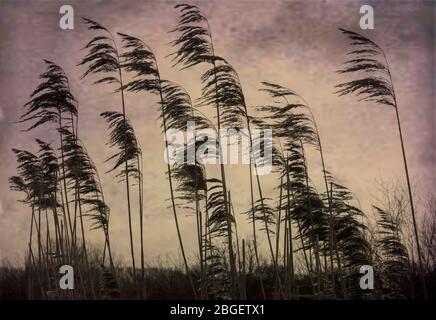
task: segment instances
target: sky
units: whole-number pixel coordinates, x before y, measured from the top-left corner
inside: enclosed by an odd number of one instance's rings
[[[296,91],[308,101],[317,121],[325,153],[327,169],[356,195],[366,213],[371,214],[371,206],[378,197],[377,185],[380,181],[405,183],[404,172],[394,110],[369,103],[361,103],[355,96],[336,97],[334,85],[346,80],[335,72],[346,58],[347,41],[337,28],[341,27],[362,33],[374,40],[385,50],[390,66],[398,102],[410,172],[416,190],[418,206],[436,188],[435,173],[436,153],[435,138],[435,1],[304,1],[212,0],[188,2],[199,6],[209,20],[217,54],[226,58],[238,72],[251,113],[255,106],[269,103],[268,97],[258,90],[262,80],[278,83]],[[45,71],[44,58],[61,65],[69,77],[72,92],[80,104],[80,136],[99,170],[107,202],[111,208],[111,235],[113,251],[121,259],[128,260],[129,245],[124,185],[115,183],[114,175],[104,173],[110,168],[105,160],[111,153],[107,145],[107,126],[99,113],[109,110],[120,111],[120,97],[107,86],[92,86],[93,79],[80,79],[84,69],[76,66],[86,53],[80,49],[94,36],[79,19],[83,16],[98,21],[112,31],[130,34],[144,40],[156,53],[162,77],[180,83],[196,100],[200,95],[201,67],[183,71],[173,68],[168,55],[173,51],[169,43],[176,35],[168,33],[177,23],[176,1],[20,1],[0,0],[0,262],[17,264],[22,261],[27,241],[31,210],[18,201],[23,196],[9,190],[8,178],[15,174],[16,164],[11,148],[20,148],[37,151],[34,140],[38,137],[57,144],[55,129],[41,129],[28,133],[21,131],[26,128],[16,123],[23,106],[38,83],[38,75]],[[144,160],[145,240],[146,263],[153,264],[163,261],[180,262],[179,250],[172,213],[170,209],[168,182],[165,177],[164,142],[159,123],[156,98],[150,95],[126,94],[127,113],[133,124],[142,147]],[[229,165],[227,170],[241,238],[250,239],[250,227],[242,213],[250,206],[247,169],[241,165]],[[190,258],[195,256],[196,241],[194,216],[180,211],[181,232]],[[372,4],[375,14],[375,30],[360,30],[359,25],[359,7],[364,4]],[[61,4],[70,4],[74,9],[74,30],[60,30],[59,24]],[[309,150],[309,168],[315,186],[322,192],[321,167],[317,155]],[[267,197],[278,196],[276,175],[260,178]],[[89,237],[96,246],[102,246],[102,236],[99,231],[92,231]],[[219,173],[217,166],[209,168],[211,175]],[[260,246],[265,247],[266,240],[263,236]],[[138,244],[139,235],[136,231],[135,239]],[[135,215],[134,226],[139,221]]]

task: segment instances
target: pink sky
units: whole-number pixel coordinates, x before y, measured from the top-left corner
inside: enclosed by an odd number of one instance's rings
[[[334,73],[346,57],[347,41],[336,29],[341,27],[364,33],[380,44],[387,53],[400,108],[411,175],[420,196],[433,192],[435,187],[435,1],[374,1],[227,1],[190,1],[200,6],[209,19],[217,53],[227,59],[238,70],[248,105],[254,106],[269,102],[267,97],[257,90],[263,80],[279,83],[300,93],[311,105],[320,129],[328,170],[355,193],[368,215],[377,192],[377,181],[405,180],[394,110],[367,103],[359,103],[354,96],[338,97],[334,95],[334,85],[345,79]],[[79,80],[83,69],[75,66],[85,54],[80,50],[92,36],[81,22],[80,17],[85,16],[100,22],[112,31],[127,33],[143,39],[155,50],[163,76],[184,86],[194,99],[199,97],[201,68],[180,72],[172,68],[166,56],[172,51],[168,44],[174,37],[166,32],[173,28],[178,20],[173,6],[177,1],[67,1],[75,10],[75,30],[61,31],[58,26],[60,1],[2,1],[0,5],[0,160],[0,259],[16,262],[22,258],[26,242],[30,210],[16,201],[22,196],[9,191],[8,177],[15,174],[16,163],[11,148],[26,148],[35,151],[34,138],[39,137],[54,141],[53,133],[42,130],[29,133],[19,132],[23,128],[13,122],[18,119],[22,106],[38,82],[38,75],[44,71],[43,59],[51,60],[62,66],[70,78],[73,93],[80,103],[81,137],[99,169],[108,203],[111,207],[111,235],[114,251],[121,257],[128,251],[127,219],[123,186],[115,183],[112,174],[103,174],[109,167],[104,161],[108,156],[106,123],[98,116],[104,110],[120,110],[119,96],[104,86],[91,86],[91,80]],[[157,101],[151,96],[127,94],[127,111],[137,132],[144,153],[146,254],[148,263],[155,263],[158,257],[178,260],[178,246],[171,214],[163,154],[163,139],[157,121]],[[241,166],[230,166],[228,170],[229,183],[237,214],[249,209],[248,176]],[[182,232],[191,258],[195,254],[194,217],[181,214]],[[362,4],[373,4],[375,11],[375,30],[359,30],[359,9]],[[311,157],[309,162],[314,184],[322,191],[320,164],[317,157]],[[261,178],[267,196],[277,196],[275,176]],[[249,226],[242,215],[237,217],[242,237],[250,238]],[[101,234],[93,231],[95,244],[101,244]],[[218,173],[217,168],[211,168],[211,172]]]

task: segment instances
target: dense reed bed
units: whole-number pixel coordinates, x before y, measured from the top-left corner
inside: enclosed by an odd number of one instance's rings
[[[350,42],[350,51],[343,54],[350,58],[339,71],[345,82],[336,86],[338,95],[356,94],[367,108],[380,108],[380,112],[393,111],[397,120],[402,154],[399,159],[404,165],[406,189],[397,188],[387,193],[383,205],[374,206],[372,213],[363,212],[355,195],[329,171],[329,152],[323,148],[322,137],[311,109],[310,100],[282,84],[265,81],[259,82],[259,89],[271,103],[259,106],[247,105],[244,90],[235,67],[218,53],[207,17],[196,6],[181,4],[174,7],[179,13],[179,21],[171,31],[173,54],[168,57],[174,64],[174,72],[203,72],[198,80],[202,87],[201,97],[193,100],[185,89],[170,80],[171,75],[161,74],[156,53],[147,45],[147,41],[122,32],[116,33],[95,21],[85,18],[90,40],[84,47],[84,55],[78,66],[83,72],[83,86],[103,86],[113,93],[114,109],[103,112],[100,118],[108,124],[107,142],[112,154],[107,160],[110,169],[106,172],[125,188],[125,212],[111,212],[106,202],[99,171],[80,136],[79,98],[71,93],[67,73],[56,63],[46,60],[46,70],[40,76],[40,81],[24,107],[19,123],[31,136],[33,129],[41,127],[56,132],[58,139],[53,144],[37,139],[34,151],[13,149],[17,159],[17,174],[10,178],[11,189],[23,193],[23,204],[29,209],[29,232],[24,269],[3,268],[0,286],[5,298],[56,299],[307,299],[413,299],[434,297],[436,216],[434,200],[430,200],[425,221],[418,224],[399,113],[399,108],[386,55],[381,47],[368,38],[348,30],[339,29]],[[170,159],[168,129],[187,130],[189,121],[195,121],[196,130],[206,129],[217,133],[217,149],[224,148],[219,132],[224,128],[246,129],[249,136],[247,173],[249,180],[250,201],[245,208],[236,208],[231,201],[239,195],[229,190],[229,176],[220,152],[219,176],[213,176],[200,158],[181,164],[168,162],[164,178],[168,181],[169,213],[173,218],[183,266],[150,267],[144,252],[145,201],[143,167],[143,152],[128,113],[134,108],[125,96],[127,92],[140,95],[142,99],[155,99],[168,157]],[[124,236],[129,238],[130,257],[127,265],[116,261],[111,245],[111,214],[124,215],[128,226]],[[273,174],[276,180],[275,198],[267,198],[261,174],[262,165],[256,161],[264,147],[267,142],[272,150]],[[187,210],[193,213],[192,229],[198,244],[195,262],[188,260],[178,216]],[[75,291],[60,290],[58,286],[58,267],[65,264],[75,267]],[[374,266],[376,286],[371,290],[363,290],[360,285],[360,267]],[[235,216],[244,213],[251,228],[251,237],[240,237]],[[272,141],[260,142],[252,138],[252,132],[258,129],[272,129]],[[100,232],[104,240],[99,249],[92,248],[86,240],[90,232]],[[322,172],[313,172],[307,158],[309,153],[316,155],[322,165]],[[191,137],[183,146],[185,155],[191,149],[198,150],[202,141]],[[322,176],[322,185],[315,185],[313,175]],[[266,250],[259,252],[259,241],[266,243]],[[85,221],[92,221],[92,230],[87,230]],[[135,241],[133,232],[139,232],[140,242]],[[138,217],[139,225],[132,222],[132,217]],[[138,247],[141,256],[134,256]]]

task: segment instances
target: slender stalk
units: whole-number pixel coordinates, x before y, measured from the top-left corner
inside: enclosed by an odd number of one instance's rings
[[[68,228],[66,227],[68,224],[67,220],[67,216],[65,207],[64,194],[62,186],[61,186],[60,190],[61,194],[60,193],[62,205],[63,219],[63,223],[61,220],[61,230],[62,238],[65,239],[65,258],[64,262],[70,262],[66,260],[67,259],[71,259],[71,250],[70,241],[68,233]]]
[[[143,225],[143,186],[142,167],[141,163],[143,162],[139,160],[139,155],[137,155],[137,165],[139,173],[138,189],[138,193],[140,216],[139,214],[140,222],[140,240],[141,262],[141,286],[142,296],[145,300],[146,299],[145,274],[145,263],[144,248]],[[142,154],[141,157],[142,159]]]
[[[303,254],[306,266],[310,280],[313,292],[314,295],[316,292],[315,288],[312,274],[313,272],[311,265],[310,265],[305,246],[303,236],[301,229],[301,225],[299,220],[297,219],[296,218],[297,225],[297,229],[300,239],[301,243],[301,247],[303,251]],[[291,194],[294,205],[296,203],[294,194],[291,190]],[[309,257],[311,253],[309,250]]]
[[[313,219],[313,215],[311,202],[309,184],[309,178],[307,162],[302,141],[300,139],[301,152],[302,152],[304,168],[305,172],[306,192],[307,201],[310,218],[311,226],[311,230],[312,244],[314,249],[315,259],[315,264],[317,275],[317,292],[319,295],[320,289],[320,267],[319,250],[319,246],[318,241],[315,241],[315,234],[313,226],[314,224]]]
[[[314,126],[316,137],[318,147],[322,166],[323,175],[325,186],[326,194],[328,202],[329,222],[329,240],[330,262],[332,282],[332,292],[334,296],[336,295],[335,288],[334,260],[333,258],[334,254],[333,251],[337,252],[337,248],[335,242],[334,224],[332,208],[332,200],[329,195],[329,191],[327,173],[324,159],[324,155],[320,136],[318,128],[317,123],[310,107],[306,100],[301,96],[297,95],[303,102],[306,105],[312,119],[312,122]]]
[[[301,247],[303,251],[303,254],[306,266],[311,284],[312,288],[313,294],[316,294],[317,291],[314,284],[313,277],[312,273],[313,273],[312,267],[310,264],[307,252],[305,247],[304,240],[302,234],[301,228],[301,224],[299,220],[297,220],[298,233],[300,238],[301,243]],[[309,250],[309,255],[310,257],[311,253]]]
[[[206,295],[207,287],[205,273],[203,253],[203,246],[202,223],[202,216],[201,211],[199,207],[199,203],[197,183],[197,170],[195,173],[195,213],[196,217],[197,237],[200,263],[201,283],[201,298],[204,299]]]
[[[281,224],[281,214],[282,208],[283,188],[283,176],[281,176],[280,181],[279,203],[278,208],[278,213],[276,223],[277,228],[276,229],[276,252],[275,256],[276,260],[276,264],[278,264],[279,248]]]
[[[39,269],[37,273],[36,271],[37,277],[37,279],[39,283],[39,287],[41,292],[41,298],[43,298],[47,295],[46,294],[44,291],[44,287],[42,283],[41,276],[39,271]],[[35,258],[34,256],[32,248],[30,246],[30,255],[33,266],[37,267],[36,266]]]
[[[242,300],[246,300],[247,299],[246,284],[246,258],[245,243],[245,239],[242,239],[242,266],[241,283],[242,291],[241,298]]]
[[[228,195],[229,203],[230,213],[235,221],[235,226],[236,246],[237,250],[238,266],[238,285],[240,298],[243,294],[243,290],[241,286],[241,280],[240,282],[241,276],[240,277],[239,272],[241,269],[241,256],[240,251],[239,238],[237,225],[236,220],[235,213],[231,199],[231,194],[229,190]]]
[[[73,245],[73,229],[71,219],[69,204],[68,195],[68,191],[66,182],[66,178],[64,151],[63,139],[62,126],[62,111],[59,111],[59,128],[61,149],[61,167],[63,175],[62,179],[63,181],[64,192],[65,202],[64,206],[66,207],[66,211],[68,220],[68,225],[70,229],[71,241],[71,245]]]
[[[254,195],[252,178],[252,174],[251,159],[250,162],[249,171],[250,187],[250,194],[252,213],[252,225],[253,241],[255,257],[258,270],[260,271],[260,264],[258,251],[257,238],[256,223],[254,207]],[[259,280],[263,299],[266,300],[266,296],[263,279],[262,272],[259,272]],[[250,160],[251,158],[251,151],[250,153]]]
[[[132,262],[132,273],[137,293],[138,295],[138,287],[136,283],[136,265],[135,260],[133,239],[132,222],[131,204],[130,197],[130,187],[128,165],[128,161],[126,158],[125,165],[126,192],[127,201],[128,217],[129,232],[130,242],[130,247]],[[116,43],[111,33],[110,35],[113,43],[115,47],[116,54],[118,62],[118,73],[120,84],[120,88],[121,100],[122,108],[123,120],[125,123],[127,119],[126,116],[126,111],[124,94],[124,90],[122,72],[119,55]],[[125,144],[127,147],[127,135],[123,135],[125,136]]]
[[[82,238],[82,247],[84,258],[84,260],[89,279],[91,279],[92,274],[91,273],[90,265],[89,263],[87,250],[86,246],[86,242],[84,228],[83,215],[80,194],[78,194],[78,198],[77,198],[79,210],[80,223]],[[96,299],[96,295],[94,287],[92,281],[90,281],[91,292],[94,299]]]
[[[276,244],[275,259],[275,263],[278,268],[279,263],[278,261],[279,257],[280,237],[281,226],[281,222],[282,218],[281,218],[283,194],[283,176],[281,176],[280,181],[279,203],[278,208],[278,213],[276,223]],[[278,279],[276,279],[276,280],[278,284]]]
[[[194,175],[195,183],[195,207],[197,227],[197,232],[199,251],[200,264],[201,280],[201,299],[207,299],[207,279],[205,262],[206,252],[203,252],[203,248],[205,247],[203,236],[203,226],[202,215],[200,207],[200,202],[198,190],[198,176],[197,167],[193,167],[195,168],[195,177]],[[194,137],[194,147],[195,145],[195,131],[193,135]],[[195,165],[197,162],[195,159]],[[192,111],[192,116],[194,115]],[[206,227],[205,230],[206,233]]]
[[[227,188],[225,172],[222,153],[222,148],[221,141],[219,133],[217,138],[219,147],[220,167],[222,184],[223,188],[223,193],[225,205],[226,218],[227,222],[227,233],[228,241],[229,259],[231,275],[232,289],[232,298],[236,300],[237,294],[237,287],[236,282],[237,276],[236,265],[233,247],[232,234],[232,228],[229,210],[227,195]],[[217,125],[218,133],[221,129],[220,108],[219,103],[217,101],[216,105],[216,109]],[[209,33],[211,48],[212,56],[216,56],[215,55],[213,40],[210,27],[208,20],[206,19],[207,26]],[[218,94],[217,87],[217,76],[215,72],[214,76],[215,84],[215,90]],[[214,59],[212,63],[215,70],[216,67],[216,63]]]
[[[246,106],[245,101],[243,105],[245,111],[247,128],[249,137],[250,145],[249,159],[250,179],[250,186],[252,205],[252,211],[254,216],[253,186],[252,185],[252,168],[251,166],[253,161],[255,171],[256,179],[262,210],[265,226],[271,257],[273,263],[279,289],[280,293],[283,294],[281,282],[278,269],[277,260],[275,257],[270,234],[266,219],[265,208],[260,180],[258,172],[257,164],[254,158],[253,142],[250,121],[248,114],[248,110]],[[240,84],[240,79],[236,73],[236,75]]]
[[[338,275],[341,286],[341,289],[343,297],[347,296],[346,295],[346,290],[344,282],[344,280],[342,272],[342,266],[338,248],[337,249],[335,233],[333,236],[333,245],[335,249],[335,253],[337,261],[338,271]],[[333,199],[333,185],[331,181],[330,186],[330,199]]]
[[[161,84],[161,80],[158,66],[157,61],[154,55],[153,55],[155,62],[157,73],[157,79],[159,84],[158,88],[159,92],[160,101],[162,108],[162,117],[163,127],[165,135],[165,149],[167,161],[167,172],[168,176],[171,199],[173,215],[176,227],[177,234],[182,256],[186,271],[188,279],[194,295],[194,298],[197,299],[197,295],[195,287],[192,279],[185,252],[183,242],[181,235],[176,208],[174,192],[172,178],[172,169],[170,163],[170,158],[168,148],[168,139],[166,118],[165,107],[165,103],[162,90]]]
[[[43,248],[41,240],[41,208],[38,208],[38,221],[36,224],[37,231],[38,249],[38,261],[40,269],[42,268],[42,262]]]
[[[284,247],[284,253],[283,257],[284,261],[284,275],[285,273],[284,282],[285,280],[284,287],[284,295],[285,299],[289,299],[290,295],[289,293],[290,289],[290,269],[291,271],[290,262],[290,252],[291,252],[289,248],[289,229],[288,225],[287,218],[285,218],[285,222]],[[286,216],[288,215],[286,211]]]
[[[290,190],[289,185],[290,187],[289,164],[289,160],[287,160],[286,168],[287,180],[287,210],[286,214],[285,225],[287,222],[287,229],[288,251],[287,260],[288,258],[288,266],[290,274],[290,284],[288,279],[287,291],[288,298],[290,293],[289,287],[289,283],[293,292],[295,288],[294,262],[293,257],[292,230],[292,226],[290,214],[290,206],[291,202],[290,197]]]
[[[52,195],[51,200],[53,213],[53,217],[55,233],[55,238],[56,256],[59,261],[59,256],[64,256],[63,249],[63,241],[60,230],[58,217],[56,205],[56,190],[53,198],[53,196]]]
[[[420,245],[418,229],[416,220],[416,216],[414,206],[411,183],[410,180],[408,167],[403,138],[400,119],[399,112],[395,96],[395,92],[394,94],[395,108],[400,140],[403,160],[408,191],[409,202],[410,204],[413,224],[415,240],[417,250],[420,269],[420,276],[423,288],[425,301],[428,297],[427,286],[424,275],[424,270],[422,261],[422,257]],[[389,76],[391,77],[390,73],[388,67]],[[392,83],[392,77],[391,80]],[[393,84],[392,87],[393,90]]]
[[[29,296],[29,300],[32,299],[32,291],[33,293],[32,286],[33,281],[32,283],[33,268],[31,256],[32,250],[33,229],[34,209],[34,204],[32,200],[31,222],[30,225],[29,237],[28,248],[29,249],[28,262],[30,265],[30,270],[28,270],[28,280],[29,292],[28,290]]]
[[[205,249],[205,254],[204,252],[205,259],[206,261],[207,253],[207,249],[209,249],[209,255],[211,258],[213,254],[212,247],[212,240],[210,227],[209,222],[208,202],[208,198],[207,187],[206,185],[205,190],[205,240],[206,244]],[[215,279],[213,276],[212,281],[213,293],[215,294],[217,291],[217,287]],[[206,263],[205,265],[206,271],[208,267]]]
[[[106,223],[103,226],[105,238],[105,244],[104,251],[103,255],[104,256],[107,248],[108,253],[110,266],[111,270],[112,273],[115,274],[115,269],[112,256],[112,252],[110,244],[109,229],[109,216],[104,217],[102,212],[99,209],[100,216],[102,220],[107,219]],[[105,205],[105,201],[103,189],[101,185],[101,180],[97,170],[95,173],[97,177],[97,180],[100,186],[102,200]],[[100,201],[100,196],[98,192],[96,191],[95,190],[96,199]],[[105,259],[103,258],[103,265]]]

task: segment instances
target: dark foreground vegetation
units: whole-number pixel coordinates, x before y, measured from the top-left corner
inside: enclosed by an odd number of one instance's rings
[[[0,272],[0,300],[49,299],[138,299],[136,290],[130,270],[123,268],[116,269],[117,279],[102,266],[92,265],[91,270],[91,276],[87,278],[88,292],[82,292],[66,293],[61,290],[56,290],[56,285],[60,275],[53,275],[49,284],[45,278],[40,280],[45,282],[41,285],[38,281],[32,282],[32,276],[27,268],[1,267]],[[147,299],[154,300],[190,300],[195,298],[191,289],[189,279],[181,268],[175,267],[157,267],[145,269],[146,278],[145,285],[147,289]],[[259,269],[248,271],[243,278],[247,300],[263,300],[263,294],[259,286],[260,276],[264,283],[267,299],[280,299],[274,283],[274,271],[272,266],[262,265]],[[373,300],[400,299],[424,299],[422,289],[413,287],[412,283],[419,283],[419,279],[416,275],[412,278],[406,277],[402,279],[396,276],[390,278],[400,285],[396,292],[396,296],[391,296],[391,291],[376,285],[374,290],[361,298]],[[336,299],[328,292],[314,296],[310,277],[306,275],[298,275],[295,280],[296,288],[295,293],[290,299],[299,300]],[[432,300],[436,299],[436,276],[433,271],[427,278],[429,284],[428,291],[428,298]],[[198,284],[201,280],[201,274],[198,267],[192,267],[192,279]],[[40,288],[52,288],[44,293]],[[284,271],[281,267],[280,273],[283,278]],[[88,287],[92,285],[92,290]]]

